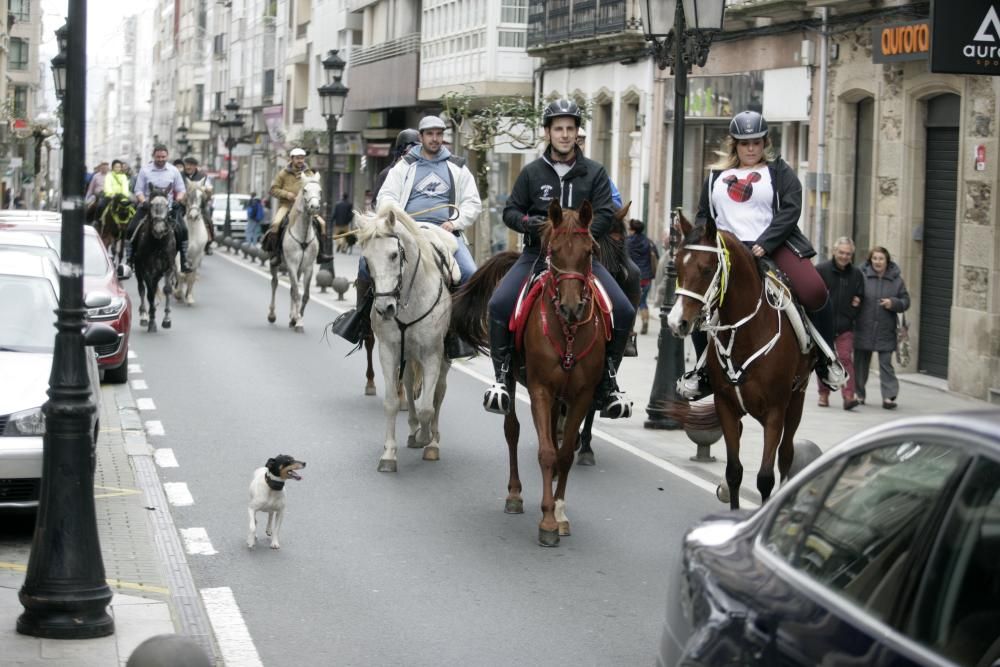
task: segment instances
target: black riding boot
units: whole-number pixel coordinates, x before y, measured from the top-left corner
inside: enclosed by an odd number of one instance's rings
[[[507,387],[509,379],[510,367],[513,355],[513,337],[506,322],[489,319],[489,336],[491,352],[491,358],[494,368],[496,382],[487,391],[484,396],[484,408],[489,412],[506,415],[510,413],[512,407],[510,394]]]
[[[187,258],[188,242],[186,239],[179,243],[178,248],[182,273],[189,273],[193,270]]]
[[[689,401],[698,400],[714,393],[708,376],[707,368],[703,365],[685,373],[677,380],[676,391],[679,396]],[[707,335],[703,332],[699,331],[692,334],[692,341],[694,345],[696,362],[700,360],[708,344]]]
[[[335,334],[356,345],[360,343],[371,330],[370,312],[374,299],[374,285],[372,281],[359,275],[355,283],[357,296],[356,307],[340,315],[331,325],[331,331]]]
[[[617,371],[620,366],[630,334],[630,332],[614,330],[606,355],[605,374],[595,393],[595,398],[601,410],[600,416],[604,418],[616,419],[630,417],[632,413],[632,403],[617,385]]]
[[[815,311],[807,311],[807,316],[834,356],[832,360],[822,349],[817,349],[816,363],[815,370],[820,381],[834,392],[840,390],[847,381],[848,375],[842,365],[836,357],[835,338],[835,315],[831,300],[829,296],[823,306]]]

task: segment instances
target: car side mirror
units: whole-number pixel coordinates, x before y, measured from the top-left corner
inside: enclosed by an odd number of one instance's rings
[[[132,276],[132,269],[126,264],[119,264],[117,267],[117,276],[118,280],[126,280]]]
[[[94,291],[86,294],[84,298],[84,303],[87,309],[102,308],[109,306],[112,302],[112,296],[105,291]]]
[[[101,323],[89,323],[84,331],[84,342],[86,346],[103,346],[117,344],[119,335],[117,331],[107,324]]]

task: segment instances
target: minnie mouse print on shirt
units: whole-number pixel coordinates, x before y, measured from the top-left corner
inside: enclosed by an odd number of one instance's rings
[[[731,232],[744,242],[755,242],[772,221],[773,188],[769,171],[765,163],[753,168],[733,168],[724,170],[714,182],[711,194],[715,211],[716,223],[719,228]]]

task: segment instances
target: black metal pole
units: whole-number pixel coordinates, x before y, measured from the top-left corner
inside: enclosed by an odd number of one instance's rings
[[[106,636],[114,633],[114,621],[106,611],[113,595],[106,581],[96,522],[93,467],[95,451],[91,427],[96,407],[91,398],[83,333],[86,311],[83,301],[83,258],[86,60],[86,0],[68,2],[67,84],[64,99],[64,148],[62,174],[62,213],[60,295],[48,401],[44,405],[43,472],[38,513],[25,581],[18,595],[24,610],[16,623],[19,634],[60,639],[80,639]]]
[[[657,364],[647,412],[649,418],[644,423],[645,428],[670,430],[682,428],[682,424],[668,416],[667,407],[671,402],[677,400],[676,383],[684,368],[684,341],[672,335],[667,322],[670,310],[674,304],[676,297],[675,293],[676,273],[673,254],[676,247],[675,233],[671,224],[669,228],[669,244],[664,275],[663,299],[659,311],[660,325]],[[681,0],[676,0],[674,31],[674,84],[675,88],[671,195],[671,212],[683,204],[683,184],[684,140],[688,67],[684,60],[685,21]]]
[[[226,206],[223,237],[229,239],[231,235],[231,207],[230,198],[232,187],[233,168],[232,159],[232,149],[233,145],[232,141],[231,128],[227,126],[227,139],[226,144],[228,156],[227,173],[227,180]]]
[[[326,177],[326,185],[328,208],[325,229],[325,248],[331,260],[322,264],[320,268],[330,271],[331,277],[335,277],[333,254],[333,232],[334,220],[333,215],[336,201],[338,201],[335,191],[334,168],[334,139],[338,118],[334,115],[329,115],[327,119],[328,147],[328,163]]]

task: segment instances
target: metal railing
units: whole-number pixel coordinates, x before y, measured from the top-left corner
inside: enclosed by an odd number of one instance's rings
[[[527,48],[535,48],[543,46],[547,43],[592,38],[597,35],[608,34],[641,28],[638,7],[634,0],[530,0],[527,29]]]
[[[401,37],[371,46],[358,48],[352,53],[351,65],[356,66],[375,62],[412,53],[419,52],[420,44],[420,33],[411,33]]]

